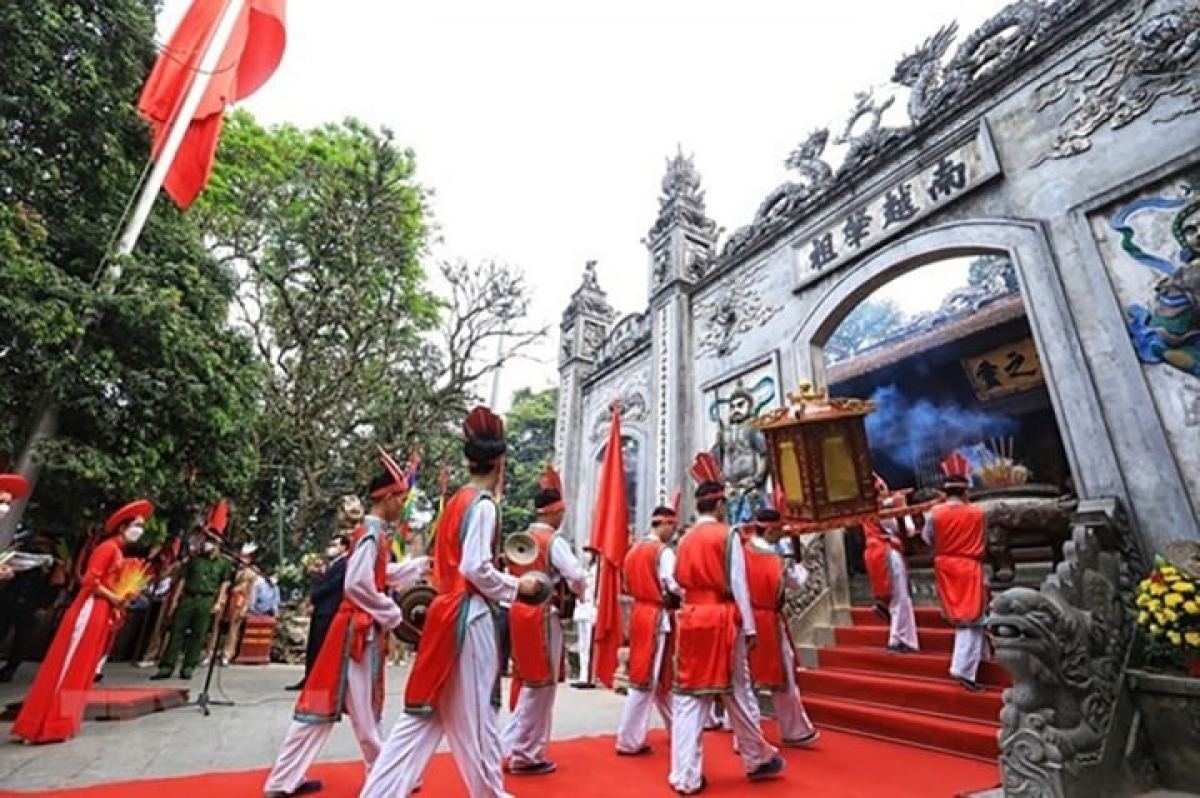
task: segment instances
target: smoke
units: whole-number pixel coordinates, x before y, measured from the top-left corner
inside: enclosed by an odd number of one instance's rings
[[[866,429],[873,455],[880,455],[906,471],[913,468],[919,457],[935,456],[939,458],[959,449],[977,468],[987,452],[977,445],[994,438],[1010,436],[1018,427],[1014,421],[1006,417],[963,408],[954,403],[936,404],[922,398],[914,402],[903,395],[894,384],[876,390],[871,397],[878,409],[866,417]]]

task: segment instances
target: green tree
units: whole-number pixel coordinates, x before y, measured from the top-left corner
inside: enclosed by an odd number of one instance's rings
[[[259,372],[246,338],[230,329],[226,318],[236,284],[233,274],[208,257],[194,223],[164,200],[155,209],[135,255],[124,263],[124,275],[113,296],[95,290],[100,268],[150,154],[148,130],[135,111],[135,101],[154,58],[154,0],[112,0],[103,4],[78,0],[25,0],[0,6],[0,38],[5,65],[0,78],[0,426],[0,446],[15,460],[46,405],[54,408],[55,437],[38,450],[39,481],[24,522],[49,531],[73,534],[100,519],[112,502],[144,494],[159,504],[159,519],[181,525],[212,499],[242,490],[252,473]]]
[[[506,461],[505,494],[501,533],[505,535],[527,528],[534,518],[533,500],[538,488],[538,481],[546,465],[553,461],[555,427],[558,397],[558,388],[551,388],[536,392],[524,387],[514,394],[511,406],[505,417],[506,434],[511,451]],[[570,486],[565,486],[568,501],[573,495]]]
[[[250,331],[267,370],[264,413],[257,440],[265,466],[244,504],[250,533],[263,539],[273,535],[279,507],[277,480],[282,476],[287,544],[302,551],[327,533],[335,498],[358,489],[378,470],[377,445],[383,445],[403,462],[414,448],[422,452],[422,488],[436,492],[438,466],[459,464],[462,416],[480,380],[538,337],[521,325],[530,302],[520,271],[499,263],[439,265],[444,297],[436,295],[421,263],[429,225],[425,191],[416,179],[414,153],[398,146],[389,130],[372,128],[354,119],[305,130],[291,125],[263,126],[246,112],[234,112],[227,121],[212,182],[198,209],[213,254],[242,276],[236,316]],[[499,359],[488,346],[503,334],[510,343]]]
[[[1019,283],[1013,263],[1007,255],[999,254],[978,256],[970,262],[968,273],[968,285],[978,287],[990,287],[998,293],[1016,293],[1019,289]]]
[[[826,357],[830,363],[844,361],[872,345],[886,341],[906,320],[905,314],[893,300],[883,300],[867,298],[846,316],[825,345]]]

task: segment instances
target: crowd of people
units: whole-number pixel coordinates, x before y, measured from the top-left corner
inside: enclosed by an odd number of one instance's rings
[[[429,759],[446,739],[471,798],[506,798],[505,778],[554,774],[550,735],[557,688],[566,678],[563,624],[576,619],[582,632],[580,683],[590,682],[586,656],[592,580],[560,529],[567,506],[560,478],[547,466],[534,498],[535,521],[526,533],[535,550],[520,562],[504,562],[495,501],[508,449],[501,418],[479,406],[464,420],[463,452],[470,478],[445,504],[426,554],[395,561],[392,543],[413,480],[381,450],[381,472],[367,488],[368,503],[346,496],[313,588],[307,653],[293,716],[264,787],[265,798],[285,798],[322,789],[308,774],[336,721],[347,715],[362,752],[366,776],[361,798],[408,796],[419,790]],[[784,596],[809,578],[778,511],[763,506],[747,524],[727,523],[725,482],[712,455],[699,454],[692,467],[697,517],[681,535],[678,507],[655,508],[649,530],[632,543],[622,565],[623,590],[632,603],[628,629],[628,691],[615,737],[616,756],[653,756],[647,734],[656,709],[671,739],[665,779],[679,795],[704,791],[703,733],[724,726],[751,782],[775,778],[786,768],[779,748],[811,748],[821,737],[804,708],[796,680],[797,658],[784,610]],[[950,458],[945,464],[947,501],[933,509],[919,529],[903,515],[866,524],[866,563],[881,614],[891,622],[888,650],[901,656],[919,649],[901,542],[920,533],[935,550],[935,572],[944,615],[957,629],[950,675],[970,691],[980,689],[974,678],[985,647],[980,625],[986,606],[983,512],[967,500],[968,468]],[[11,733],[30,742],[65,740],[78,731],[86,692],[99,673],[133,597],[117,590],[126,552],[137,544],[154,507],[141,499],[118,508],[108,519]],[[251,546],[233,554],[223,543],[224,520],[211,518],[189,557],[162,572],[176,579],[175,602],[154,678],[171,678],[182,655],[179,675],[188,678],[204,654],[229,659],[234,648],[217,648],[209,630],[224,613],[235,639],[239,616],[278,610],[278,588],[254,567]],[[381,728],[387,651],[406,620],[395,593],[420,583],[432,586],[399,718],[387,736]],[[511,655],[510,718],[500,727],[500,677]],[[779,740],[766,739],[758,696],[769,697]],[[877,484],[882,509],[892,509],[903,496]],[[0,480],[0,508],[20,484]]]

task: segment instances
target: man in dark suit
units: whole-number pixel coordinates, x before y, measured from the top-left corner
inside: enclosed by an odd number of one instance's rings
[[[306,649],[304,678],[299,682],[286,688],[289,692],[302,690],[328,631],[331,622],[342,600],[347,559],[350,545],[350,538],[348,534],[340,533],[335,535],[326,551],[329,561],[324,572],[313,589],[310,598],[312,609]]]

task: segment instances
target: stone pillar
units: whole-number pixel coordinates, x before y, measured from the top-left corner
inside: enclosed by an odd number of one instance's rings
[[[563,314],[560,329],[559,366],[560,381],[555,436],[555,464],[568,491],[578,491],[583,475],[580,470],[587,455],[586,426],[583,416],[583,380],[594,364],[597,351],[607,336],[615,314],[597,280],[595,261],[589,261],[585,266],[582,279]],[[574,542],[577,555],[582,555],[585,542],[577,531],[589,529],[588,519],[581,517],[581,502],[570,502],[564,526],[577,536]]]
[[[698,397],[695,392],[691,294],[695,284],[714,263],[719,227],[707,217],[703,189],[692,158],[679,152],[667,161],[658,217],[643,242],[648,251],[650,324],[652,339],[653,432],[649,455],[653,457],[655,503],[669,503],[676,489],[683,489],[685,517],[691,504],[686,474],[696,447],[694,422]]]

